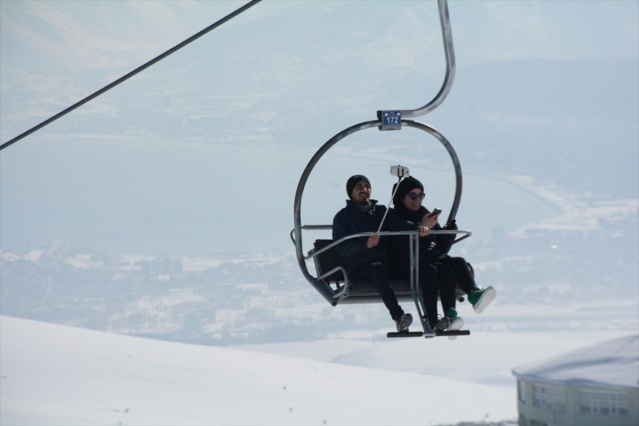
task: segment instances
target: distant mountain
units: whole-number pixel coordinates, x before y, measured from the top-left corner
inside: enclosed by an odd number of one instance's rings
[[[320,321],[328,312],[358,326],[387,322],[380,309],[365,310],[365,317],[325,306],[301,279],[291,255],[292,202],[298,179],[310,157],[329,138],[353,124],[376,119],[376,110],[420,108],[432,99],[443,83],[444,57],[435,2],[321,2],[262,2],[259,6],[58,121],[5,150],[0,155],[2,278],[0,308],[4,314],[177,340],[262,341],[322,336],[342,327]],[[465,191],[458,221],[476,234],[456,251],[477,266],[480,283],[498,285],[501,300],[516,303],[586,303],[596,300],[637,300],[639,88],[636,37],[619,34],[623,27],[582,27],[584,11],[606,8],[603,2],[583,2],[578,9],[558,2],[491,4],[450,2],[458,67],[449,97],[433,114],[417,119],[434,126],[452,142],[462,163]],[[91,94],[233,10],[236,2],[101,2],[97,3],[1,2],[1,143]],[[375,173],[375,196],[386,202],[389,188],[388,165],[402,162],[428,184],[428,201],[446,209],[451,189],[439,173],[450,173],[450,161],[432,139],[406,129],[383,133],[373,129],[342,141],[318,168],[305,196],[305,218],[327,224],[344,201],[344,179],[354,172]],[[171,263],[222,252],[218,265],[204,271],[164,274],[145,267],[167,259]],[[236,252],[258,257],[267,252],[287,254],[266,263],[235,260]],[[584,42],[616,36],[613,46]],[[149,260],[126,261],[127,256],[147,256]],[[578,43],[562,44],[586,32]]]
[[[315,149],[336,132],[359,121],[373,120],[378,109],[414,109],[426,104],[437,92],[443,79],[444,61],[436,4],[399,3],[392,9],[378,5],[273,2],[261,4],[33,136],[46,137],[119,139],[124,137],[194,139],[212,143],[268,144],[275,147]],[[603,197],[635,198],[639,195],[638,148],[639,135],[638,56],[627,59],[531,59],[467,61],[479,55],[466,44],[469,30],[460,24],[452,26],[459,64],[450,97],[430,116],[420,118],[443,132],[459,150],[466,168],[511,174],[524,174]],[[59,6],[3,4],[2,112],[2,141],[14,136],[130,71],[233,9],[232,4],[197,4],[190,6],[162,2],[151,6],[115,2],[99,5],[100,17],[83,8]],[[475,17],[501,31],[490,8],[476,7]],[[468,10],[451,5],[452,22],[466,22]],[[160,36],[153,36],[163,25],[169,29]],[[490,45],[478,45],[475,49],[490,52]],[[542,12],[537,5],[528,5],[536,15]],[[554,17],[548,17],[547,26],[555,23]]]

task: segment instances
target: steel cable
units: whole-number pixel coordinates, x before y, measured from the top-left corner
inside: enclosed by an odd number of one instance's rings
[[[253,0],[229,14],[187,39],[168,50],[123,76],[99,90],[81,100],[46,120],[26,131],[1,145],[0,146],[0,151],[53,122],[111,89],[153,65],[206,34],[242,13],[262,0]]]

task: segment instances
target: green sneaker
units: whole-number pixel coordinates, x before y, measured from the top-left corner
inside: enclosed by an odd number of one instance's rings
[[[482,313],[491,302],[495,299],[496,295],[496,291],[491,285],[485,289],[481,290],[473,290],[468,294],[468,298],[469,302],[473,305],[474,310],[477,314]]]
[[[445,316],[449,318],[449,319],[453,319],[457,317],[458,317],[458,315],[457,311],[453,308],[450,307],[446,309]]]

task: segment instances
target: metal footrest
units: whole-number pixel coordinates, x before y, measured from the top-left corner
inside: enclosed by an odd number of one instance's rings
[[[465,336],[470,335],[470,330],[451,330],[449,331],[444,331],[436,332],[432,334],[426,334],[422,331],[418,331],[388,332],[386,337],[391,338],[418,337],[431,337],[454,336]]]

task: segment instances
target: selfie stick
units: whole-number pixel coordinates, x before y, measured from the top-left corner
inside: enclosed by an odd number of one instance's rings
[[[388,204],[385,212],[377,232],[378,233],[380,232],[383,225],[386,217],[390,208],[390,205],[393,200],[396,193],[399,187],[399,183],[401,182],[402,178],[409,176],[409,171],[407,167],[397,166],[391,166],[391,173],[397,173],[398,177],[398,181],[394,189],[392,194],[391,199]]]

